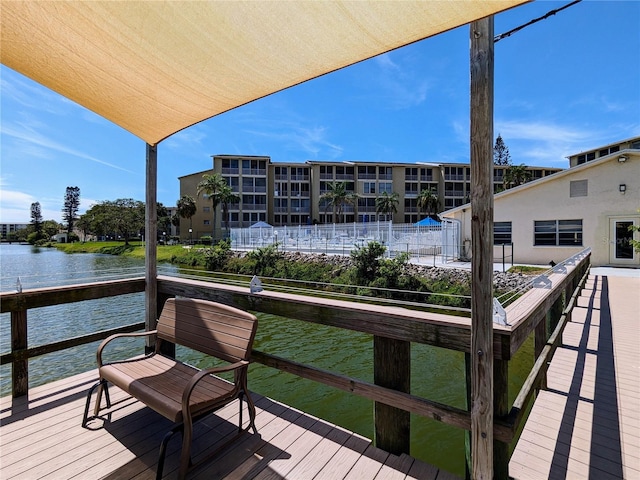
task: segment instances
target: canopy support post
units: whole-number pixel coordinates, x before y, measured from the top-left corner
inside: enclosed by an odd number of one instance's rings
[[[145,204],[145,234],[146,238],[145,247],[145,278],[146,282],[145,291],[145,328],[147,331],[156,329],[157,316],[157,295],[157,145],[146,144],[146,181]],[[152,350],[155,346],[147,336],[146,351]]]
[[[492,154],[493,136],[494,52],[494,26],[493,15],[470,23],[470,71],[471,75],[470,136],[472,235],[472,286],[471,379],[471,435],[472,479],[492,480],[494,475],[493,442],[493,368],[494,364],[493,343],[492,291],[493,249],[493,159]]]

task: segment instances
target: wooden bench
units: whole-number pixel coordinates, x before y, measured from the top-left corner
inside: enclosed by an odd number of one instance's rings
[[[107,383],[115,385],[173,422],[175,426],[165,436],[161,444],[156,477],[161,479],[167,443],[176,431],[182,431],[183,439],[180,461],[179,478],[184,478],[192,465],[190,453],[193,429],[193,422],[237,399],[240,405],[238,435],[251,428],[257,434],[255,423],[255,407],[247,389],[247,373],[252,346],[257,327],[256,316],[242,310],[208,301],[191,299],[168,299],[159,318],[156,330],[140,333],[114,335],[104,340],[96,352],[100,379],[88,392],[82,426],[86,428],[89,421],[98,417],[101,409],[101,399],[104,391],[107,408],[111,407]],[[155,335],[155,351],[149,355],[104,364],[102,357],[104,347],[116,338]],[[200,370],[159,353],[163,342],[172,342],[227,362],[225,365]],[[249,425],[243,430],[242,410],[245,397],[249,413]],[[98,387],[94,416],[88,417],[92,393]],[[222,379],[214,374],[234,371],[233,382]]]

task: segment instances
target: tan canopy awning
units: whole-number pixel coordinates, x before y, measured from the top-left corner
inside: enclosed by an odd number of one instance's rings
[[[293,85],[520,4],[526,0],[380,1],[129,1],[123,2],[101,1],[3,1],[0,6],[1,28],[0,56],[3,64],[97,113],[151,144],[155,144],[173,133],[216,115]]]

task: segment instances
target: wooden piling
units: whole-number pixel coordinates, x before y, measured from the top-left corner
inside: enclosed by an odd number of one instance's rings
[[[11,311],[11,350],[14,355],[27,350],[27,310]],[[27,395],[28,391],[28,357],[12,361],[12,394],[14,398]]]
[[[157,303],[157,145],[146,144],[146,182],[145,205],[145,277],[146,284],[145,291],[145,326],[146,330],[151,330],[155,329],[158,316]],[[152,340],[149,337],[146,341],[146,351],[153,350]]]
[[[374,336],[374,384],[393,389],[401,392],[410,393],[411,364],[410,359],[410,342],[391,339],[379,336]],[[374,402],[375,443],[377,447],[396,455],[410,454],[410,413],[405,410],[379,402]]]
[[[470,32],[471,47],[470,56],[471,90],[470,134],[472,237],[472,321],[471,348],[472,370],[471,442],[472,446],[472,478],[489,480],[494,478],[493,445],[493,364],[493,325],[492,310],[493,288],[492,281],[493,259],[493,139],[494,35],[493,20],[492,16],[471,23]]]

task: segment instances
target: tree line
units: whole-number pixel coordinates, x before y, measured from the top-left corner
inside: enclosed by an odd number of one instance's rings
[[[80,187],[66,187],[62,212],[63,224],[53,220],[43,220],[41,202],[35,202],[31,204],[30,211],[31,223],[24,229],[13,233],[11,240],[26,241],[32,244],[45,244],[51,241],[52,237],[62,232],[67,232],[67,241],[71,242],[94,237],[108,239],[122,240],[127,244],[133,237],[144,236],[145,216],[145,203],[128,197],[109,201],[102,201],[92,206],[83,215],[77,215],[80,204]],[[157,203],[157,221],[159,234],[170,230],[172,219],[167,208],[161,203]]]

